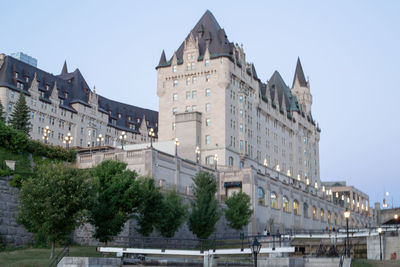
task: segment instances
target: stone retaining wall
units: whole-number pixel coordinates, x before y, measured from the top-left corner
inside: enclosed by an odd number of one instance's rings
[[[23,226],[19,225],[16,221],[16,217],[18,212],[18,197],[19,189],[9,185],[9,181],[13,178],[4,177],[0,177],[0,236],[5,244],[8,246],[23,246],[27,244],[32,241],[32,234],[28,233]]]

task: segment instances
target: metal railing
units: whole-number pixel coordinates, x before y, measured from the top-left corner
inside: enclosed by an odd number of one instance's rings
[[[60,261],[61,261],[64,256],[69,255],[69,246],[70,246],[69,242],[67,242],[64,247],[56,256],[52,261],[49,266],[50,267],[56,267]]]

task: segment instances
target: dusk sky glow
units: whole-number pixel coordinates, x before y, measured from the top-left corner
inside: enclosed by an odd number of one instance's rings
[[[243,44],[247,60],[254,63],[259,77],[265,83],[277,69],[287,84],[291,86],[297,60],[300,56],[305,75],[309,76],[313,98],[312,112],[321,129],[320,154],[321,180],[326,181],[344,181],[370,195],[370,205],[383,199],[385,190],[389,192],[388,203],[400,207],[399,142],[400,120],[396,113],[400,103],[400,1],[249,1],[242,7],[243,1],[205,1],[2,1],[0,53],[9,54],[20,51],[38,59],[38,67],[50,73],[60,74],[65,59],[71,72],[78,67],[90,86],[96,86],[97,93],[111,99],[150,109],[158,110],[158,98],[156,94],[157,74],[155,69],[163,49],[169,59],[205,11],[209,9],[223,28],[231,42]]]

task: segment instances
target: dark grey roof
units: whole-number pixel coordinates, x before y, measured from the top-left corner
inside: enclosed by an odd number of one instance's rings
[[[208,9],[200,19],[188,35],[187,39],[192,33],[193,37],[198,37],[199,57],[202,58],[206,50],[207,44],[211,58],[214,58],[223,56],[227,57],[232,58],[234,44],[229,42],[229,41],[224,30],[220,26],[212,13]],[[184,46],[184,41],[182,43],[176,52],[178,62],[182,62]],[[155,68],[161,67],[166,65],[170,65],[170,61],[166,62],[168,64],[160,64]]]
[[[156,111],[150,110],[111,100],[99,95],[99,110],[100,108],[105,111],[110,115],[109,120],[109,125],[116,127],[122,130],[138,132],[140,126],[144,116],[146,121],[148,121],[148,127],[152,127],[157,134],[158,130],[158,112]],[[135,128],[130,130],[130,124],[134,124]],[[116,119],[116,124],[112,124],[112,119]],[[122,117],[120,119],[118,114]]]
[[[293,89],[294,85],[296,78],[297,78],[300,84],[300,86],[305,87],[307,87],[307,83],[303,70],[300,60],[299,56],[298,58],[296,68],[293,81],[292,87]]]
[[[277,90],[278,96],[279,108],[281,109],[282,108],[283,96],[285,99],[286,107],[287,111],[296,111],[298,110],[296,97],[292,94],[290,89],[285,83],[283,79],[278,71],[275,71],[271,77],[268,81],[266,85],[262,84],[261,89],[262,94],[265,95],[267,86],[268,88],[270,93],[271,94],[266,96],[268,100],[269,99],[274,100],[275,90]]]
[[[16,91],[21,91],[17,87],[17,81],[23,83],[25,93],[29,94],[28,89],[30,87],[35,74],[39,85],[39,91],[43,91],[46,97],[39,99],[42,101],[50,102],[49,98],[51,94],[56,83],[59,93],[58,97],[64,100],[64,104],[59,106],[73,112],[77,112],[72,108],[71,104],[78,103],[89,106],[88,99],[91,91],[79,69],[69,73],[68,74],[65,62],[61,75],[54,75],[6,55],[4,63],[0,69],[0,86],[7,87]],[[116,124],[111,126],[128,131],[137,132],[144,115],[149,122],[149,126],[154,128],[156,134],[158,127],[158,112],[133,106],[108,99],[99,95],[99,111],[107,113],[111,112],[111,116],[116,120]],[[130,122],[127,121],[128,116],[135,119],[135,129],[129,129]],[[17,80],[14,75],[15,71],[19,74]],[[118,113],[121,113],[121,118],[116,117]],[[30,78],[27,83],[25,79],[26,77]],[[48,84],[49,90],[45,89]],[[111,117],[109,121],[111,124]]]
[[[157,66],[162,66],[167,63],[166,58],[165,52],[163,49],[162,54],[160,58],[159,65]]]
[[[66,74],[68,73],[67,64],[65,60],[61,73],[61,75]]]

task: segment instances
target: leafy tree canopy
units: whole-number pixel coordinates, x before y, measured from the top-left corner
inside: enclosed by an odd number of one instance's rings
[[[246,226],[250,221],[253,211],[251,207],[250,197],[244,192],[240,191],[241,192],[234,192],[230,197],[225,200],[227,207],[224,211],[229,226],[234,229],[239,230]]]
[[[191,211],[188,222],[189,228],[197,237],[203,239],[207,239],[215,230],[215,225],[219,219],[221,215],[218,202],[215,196],[217,189],[216,181],[215,176],[209,173],[205,172],[200,172],[195,176],[194,181],[193,190],[194,200],[191,201]]]
[[[36,175],[25,180],[22,184],[19,197],[20,203],[18,218],[18,222],[24,225],[28,231],[47,235],[52,244],[52,251],[51,258],[54,254],[54,250],[55,242],[65,240],[70,234],[81,222],[83,218],[83,212],[89,200],[90,192],[90,186],[87,171],[74,168],[65,163],[45,163],[37,167]]]
[[[182,197],[174,190],[166,192],[163,196],[161,204],[161,212],[156,222],[155,226],[158,232],[164,237],[170,238],[174,236],[175,233],[184,222],[186,218],[187,214],[187,207],[188,206],[184,205]]]

